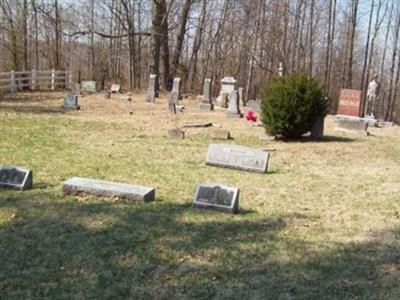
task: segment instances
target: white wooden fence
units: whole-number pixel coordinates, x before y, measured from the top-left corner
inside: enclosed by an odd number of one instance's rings
[[[72,88],[72,73],[69,71],[58,71],[54,70],[46,71],[41,71],[34,70],[30,71],[18,71],[4,72],[0,73],[0,92],[16,92],[28,88],[32,90],[54,90],[58,87],[59,88]]]

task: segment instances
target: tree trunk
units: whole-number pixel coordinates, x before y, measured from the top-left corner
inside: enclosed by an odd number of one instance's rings
[[[186,26],[190,10],[192,3],[193,0],[185,0],[182,10],[179,27],[176,38],[176,46],[173,57],[172,62],[172,74],[173,76],[177,76],[182,49],[184,39],[186,31]]]

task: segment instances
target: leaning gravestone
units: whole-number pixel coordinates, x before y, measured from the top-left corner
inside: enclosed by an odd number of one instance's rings
[[[81,84],[81,92],[84,93],[96,93],[97,91],[97,86],[96,81],[82,81]]]
[[[64,97],[64,104],[61,106],[66,109],[70,109],[79,110],[80,108],[80,106],[78,104],[78,97],[77,95],[73,95],[69,94]]]
[[[267,172],[268,167],[269,153],[267,152],[258,150],[243,146],[236,145],[218,144],[210,144],[208,150],[206,161],[206,165],[209,165],[249,171],[263,173]]]
[[[200,183],[197,187],[195,195],[193,201],[193,206],[200,208],[208,208],[227,212],[236,214],[238,213],[239,203],[239,189],[215,183]]]
[[[128,184],[118,183],[111,182],[84,178],[75,177],[68,180],[63,183],[63,195],[74,194],[91,194],[99,196],[113,197],[125,199],[135,201],[151,201],[155,200],[155,189],[151,187],[147,187]]]
[[[240,111],[239,104],[238,92],[235,90],[234,90],[230,92],[229,99],[229,105],[226,113],[228,117],[239,117],[239,118],[243,116]]]
[[[32,171],[27,169],[15,166],[1,166],[0,171],[0,187],[6,187],[20,189],[22,190],[31,189],[33,185],[33,175]]]
[[[213,106],[210,95],[211,93],[211,79],[205,79],[203,89],[203,97],[202,102],[200,105],[199,110],[202,112],[206,112],[211,111],[213,110]]]
[[[149,102],[153,103],[155,102],[156,92],[156,75],[154,74],[150,74],[148,85],[147,96],[146,101]]]

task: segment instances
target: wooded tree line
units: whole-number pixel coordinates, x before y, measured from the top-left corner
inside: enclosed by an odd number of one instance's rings
[[[245,100],[260,97],[261,88],[267,85],[277,73],[279,62],[283,64],[285,74],[306,72],[326,82],[326,92],[332,100],[332,112],[336,109],[340,88],[366,89],[373,75],[378,73],[380,86],[379,116],[388,119],[399,118],[400,55],[399,50],[400,18],[400,4],[397,0],[133,0],[0,0],[0,67],[2,71],[33,69],[72,69],[76,80],[85,79],[107,80],[122,83],[126,88],[137,89],[145,88],[150,73],[157,74],[159,87],[170,91],[173,77],[180,76],[186,93],[200,94],[204,78],[212,78],[215,95],[218,90],[219,80],[225,76],[233,76],[244,89]]]

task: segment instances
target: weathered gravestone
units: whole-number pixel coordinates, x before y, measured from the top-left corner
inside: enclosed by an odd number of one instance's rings
[[[255,112],[260,113],[261,111],[261,101],[257,100],[249,100],[246,105],[248,105],[246,106],[250,108]]]
[[[86,93],[96,93],[97,91],[97,85],[96,81],[82,81],[81,84],[81,92]]]
[[[155,102],[156,92],[156,75],[154,74],[150,74],[148,85],[147,96],[146,101],[149,102],[153,103]]]
[[[206,208],[223,211],[236,214],[239,208],[239,189],[237,188],[231,187],[216,183],[201,183],[197,186],[195,195],[193,201],[193,206],[200,208]]]
[[[64,195],[73,194],[91,194],[99,196],[113,197],[135,201],[151,201],[155,200],[155,189],[151,187],[147,187],[128,184],[118,183],[84,178],[74,177],[64,182],[62,190]]]
[[[73,95],[69,94],[64,97],[64,104],[61,106],[66,109],[70,109],[79,110],[80,108],[80,106],[78,104],[78,97],[77,95]]]
[[[336,116],[336,125],[334,129],[338,131],[341,131],[351,133],[364,135],[368,134],[367,130],[368,128],[368,122],[362,118],[356,117],[346,116],[340,115],[342,116]]]
[[[211,79],[206,79],[204,80],[203,93],[202,102],[199,107],[199,110],[202,112],[206,112],[211,111],[213,110],[213,106],[211,98]]]
[[[31,170],[15,166],[1,166],[0,171],[0,187],[6,187],[20,189],[22,190],[31,189],[33,185],[33,173]]]
[[[217,129],[213,131],[212,135],[212,139],[219,140],[227,140],[231,138],[230,132],[226,130],[218,129]]]
[[[226,100],[226,96],[223,95],[230,95],[230,93],[236,89],[236,83],[237,81],[232,77],[223,77],[225,78],[221,79],[221,89],[219,95],[217,99],[217,104],[222,107],[226,107],[227,104],[225,100]]]
[[[180,81],[181,83],[181,78],[177,77],[175,79],[174,77],[173,83],[172,94],[174,94],[174,99],[176,103],[177,105],[178,103],[178,101],[182,99],[181,90]]]
[[[218,144],[210,144],[208,150],[206,161],[207,166],[209,165],[249,171],[263,173],[267,172],[268,167],[269,153],[264,151],[258,150],[243,146],[236,145]]]
[[[358,117],[359,115],[361,99],[361,93],[363,93],[359,90],[341,89],[339,99],[339,103],[338,114],[341,115],[354,116]]]
[[[235,90],[234,90],[230,92],[229,99],[229,105],[226,113],[228,117],[243,117],[243,115],[240,111],[239,104],[238,92]]]
[[[110,92],[113,93],[119,93],[121,90],[121,86],[118,84],[112,84],[110,88]]]
[[[239,101],[240,105],[246,106],[245,105],[247,104],[244,102],[243,95],[243,88],[241,87],[238,88],[238,93]]]

